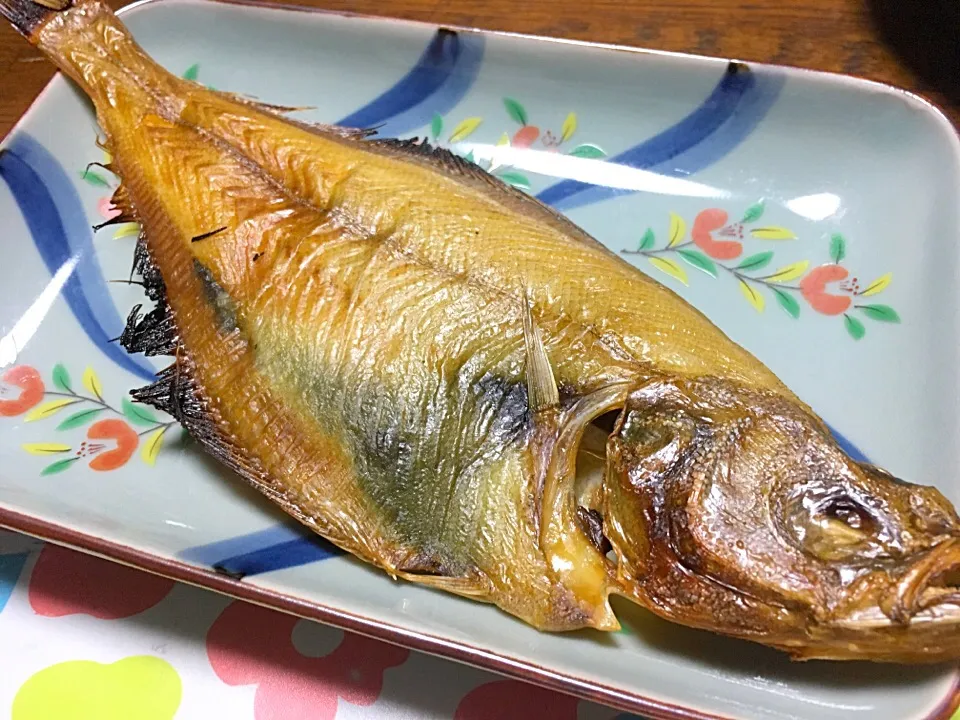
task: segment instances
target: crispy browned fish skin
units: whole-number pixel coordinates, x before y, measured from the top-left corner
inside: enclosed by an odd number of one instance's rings
[[[174,78],[146,57],[107,8],[91,0],[54,13],[27,0],[0,0],[0,9],[91,96],[123,186],[115,202],[145,230],[140,267],[160,308],[142,321],[134,315],[122,341],[130,350],[173,353],[177,362],[139,398],[173,412],[207,448],[298,519],[342,547],[393,574],[497,605],[540,629],[618,628],[606,596],[620,593],[673,620],[783,648],[796,656],[931,662],[960,656],[953,590],[933,587],[959,562],[957,514],[935,490],[906,485],[844,456],[818,418],[758,362],[678,297],[622,261],[559,215],[447,153],[408,143],[368,140],[363,133],[294,124],[263,107]],[[606,479],[576,486],[573,475],[582,432],[597,415],[624,408],[606,448]],[[608,537],[619,562],[603,555]]]

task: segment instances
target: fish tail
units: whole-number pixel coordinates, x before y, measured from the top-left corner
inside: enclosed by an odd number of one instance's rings
[[[30,40],[35,41],[37,30],[51,18],[60,12],[67,10],[72,4],[72,0],[0,0],[0,15],[13,25],[15,29]]]
[[[0,0],[0,14],[41,51],[92,100],[102,126],[112,111],[118,96],[125,96],[129,108],[139,104],[151,111],[160,103],[172,106],[180,89],[176,78],[146,54],[110,7],[100,0]],[[151,87],[149,94],[144,87]]]

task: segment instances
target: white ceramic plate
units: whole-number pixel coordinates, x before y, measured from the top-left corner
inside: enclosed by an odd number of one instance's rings
[[[498,174],[556,206],[606,244],[685,296],[780,375],[859,451],[902,477],[938,486],[957,503],[960,418],[957,404],[960,144],[946,119],[918,98],[880,85],[825,74],[497,34],[443,30],[418,24],[196,0],[166,0],[132,7],[122,15],[144,47],[167,67],[207,84],[286,105],[315,105],[305,119],[382,127],[382,135],[426,135],[482,162],[496,154]],[[540,634],[491,608],[392,580],[306,537],[262,499],[217,466],[156,413],[131,410],[124,398],[161,366],[110,345],[130,307],[143,299],[139,287],[107,282],[128,277],[132,252],[131,229],[89,230],[105,213],[114,178],[88,163],[102,160],[93,115],[75,90],[58,76],[4,143],[0,161],[0,209],[4,229],[0,262],[0,468],[0,523],[206,587],[658,717],[897,718],[946,717],[957,703],[955,669],[793,662],[763,648],[669,625],[621,603],[626,630],[613,636]]]

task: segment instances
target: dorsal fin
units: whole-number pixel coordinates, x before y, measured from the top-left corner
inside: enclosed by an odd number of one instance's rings
[[[313,123],[288,117],[288,113],[312,109],[308,106],[300,107],[292,107],[266,103],[245,96],[223,91],[214,91],[238,103],[270,115],[282,118],[284,122],[316,134],[327,134],[350,139],[364,139],[376,134],[377,130],[373,128],[352,128],[320,123]]]
[[[442,147],[430,144],[426,138],[415,137],[406,139],[390,138],[376,138],[367,142],[372,145],[401,154],[428,161],[438,169],[482,180],[499,189],[517,192],[512,186],[508,185],[475,163]]]
[[[437,170],[458,176],[496,194],[503,201],[514,203],[522,211],[534,211],[542,214],[548,222],[572,237],[614,256],[612,251],[572,222],[562,214],[530,195],[505,182],[475,163],[444,148],[432,145],[425,139],[415,137],[410,139],[375,138],[364,143],[394,154],[419,161]]]

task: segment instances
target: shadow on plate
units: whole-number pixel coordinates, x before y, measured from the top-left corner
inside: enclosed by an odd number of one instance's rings
[[[950,665],[914,666],[861,662],[814,661],[800,662],[790,660],[786,654],[748,641],[725,637],[705,631],[688,628],[667,622],[627,600],[617,597],[613,601],[614,608],[623,626],[661,654],[694,661],[712,670],[750,676],[767,683],[807,684],[839,690],[910,684],[925,681],[948,670]]]
[[[294,522],[291,517],[239,475],[224,465],[204,450],[195,440],[185,434],[181,447],[184,452],[190,454],[203,468],[210,476],[216,478],[217,482],[239,502],[255,506],[278,523],[284,523],[289,524]],[[309,533],[304,527],[304,536],[308,537]]]

